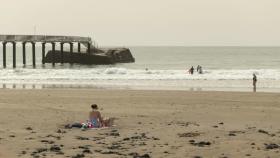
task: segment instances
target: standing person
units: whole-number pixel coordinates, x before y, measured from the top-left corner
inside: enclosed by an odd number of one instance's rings
[[[189,69],[189,73],[192,74],[193,74],[194,70],[193,66]]]
[[[197,67],[197,72],[199,72],[201,66],[199,64]]]
[[[203,67],[199,66],[198,73],[201,74],[203,73],[202,68]]]
[[[254,73],[253,76],[253,89],[255,93],[256,91],[256,87],[257,77]]]

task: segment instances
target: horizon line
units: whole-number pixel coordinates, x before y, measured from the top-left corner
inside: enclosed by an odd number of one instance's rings
[[[99,45],[100,48],[105,47],[280,47],[280,45]]]

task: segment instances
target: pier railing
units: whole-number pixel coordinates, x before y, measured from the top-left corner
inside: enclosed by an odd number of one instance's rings
[[[35,42],[73,42],[86,43],[90,43],[92,42],[90,37],[86,37],[72,36],[57,36],[39,35],[0,35],[0,41],[20,42],[26,41]]]

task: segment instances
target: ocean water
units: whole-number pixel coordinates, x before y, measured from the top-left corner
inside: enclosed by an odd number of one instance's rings
[[[50,64],[46,64],[44,68],[41,64],[41,48],[38,44],[36,48],[36,61],[37,65],[35,69],[32,66],[32,59],[31,48],[27,46],[27,67],[23,69],[22,60],[22,49],[20,45],[17,46],[17,69],[12,69],[12,48],[8,46],[7,53],[7,69],[2,69],[2,48],[0,48],[0,82],[3,87],[11,87],[15,88],[26,87],[40,88],[49,87],[75,87],[135,89],[197,90],[209,90],[252,91],[252,74],[255,73],[258,78],[257,86],[259,91],[280,91],[280,47],[130,47],[132,53],[136,60],[136,63],[130,63],[110,65],[92,65],[88,66],[75,64],[73,65],[57,63],[54,68]],[[203,75],[196,72],[192,75],[188,74],[188,70],[192,65],[196,69],[196,65],[201,65],[203,70]]]

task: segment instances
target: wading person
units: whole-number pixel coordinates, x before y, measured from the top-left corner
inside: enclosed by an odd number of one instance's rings
[[[194,71],[193,65],[189,70],[189,73],[193,75]]]

